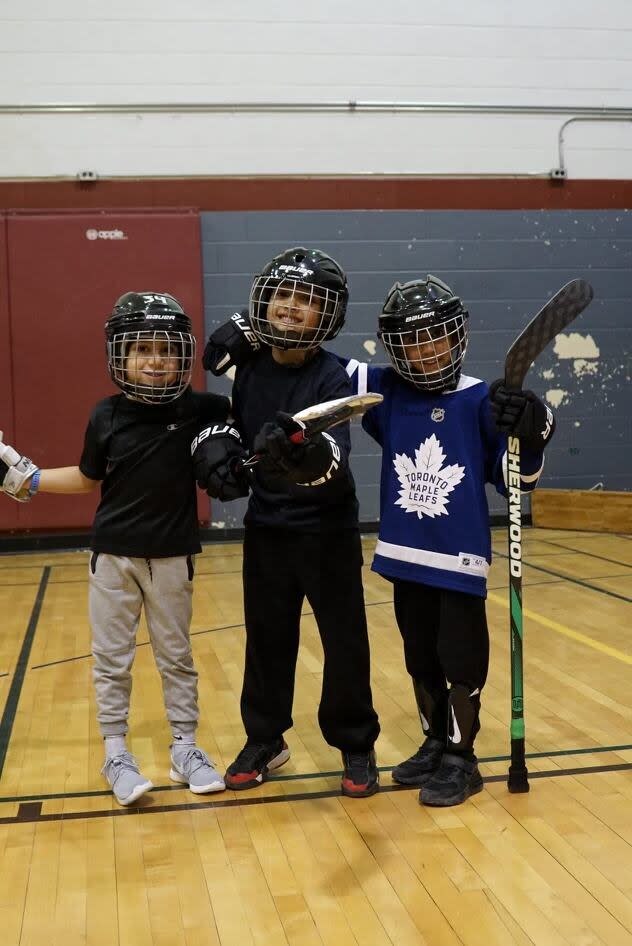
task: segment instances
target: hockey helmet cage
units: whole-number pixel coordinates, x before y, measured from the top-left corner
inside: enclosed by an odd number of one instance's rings
[[[412,280],[403,284],[397,283],[390,289],[378,320],[378,334],[396,372],[405,380],[421,391],[436,392],[453,389],[457,386],[468,341],[468,313],[459,297],[438,277],[429,274],[425,279]]]
[[[106,345],[108,369],[113,382],[131,399],[154,405],[167,403],[177,399],[190,385],[195,356],[195,343],[191,321],[176,298],[166,293],[145,291],[125,293],[117,300],[105,325]]]
[[[346,274],[333,258],[321,250],[294,246],[272,259],[253,280],[250,296],[249,311],[251,326],[260,341],[267,345],[284,349],[314,349],[338,334],[344,322],[349,295]]]

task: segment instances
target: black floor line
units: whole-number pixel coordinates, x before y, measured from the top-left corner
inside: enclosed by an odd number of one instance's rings
[[[555,541],[554,540],[540,539],[544,543],[567,551],[574,554],[584,555],[588,557],[596,559],[620,566],[624,568],[628,568],[632,569],[632,566],[617,559],[612,559],[612,558],[583,550],[570,548]]]
[[[4,767],[21,691],[34,638],[50,574],[50,566],[44,566],[42,576],[16,666],[3,713],[0,723],[0,778]]]
[[[632,598],[604,589],[580,579],[574,578],[559,572],[541,566],[535,565],[524,559],[523,564],[526,567],[561,578],[569,582],[599,593],[630,603]],[[496,552],[495,554],[505,559],[509,557],[506,553]],[[603,576],[599,576],[596,580],[602,580]]]
[[[45,802],[52,800],[65,800],[98,797],[109,797],[112,791],[105,789],[80,792],[41,793],[36,795],[0,796],[0,804],[15,803]],[[543,751],[526,753],[526,759],[549,758],[564,756],[590,755],[608,752],[632,751],[632,744],[622,744],[624,745],[600,746]],[[287,775],[279,774],[269,775],[266,781],[270,783],[281,782],[301,782],[327,778],[338,778],[342,775],[340,769],[329,771],[321,771],[305,773],[298,772]],[[153,786],[152,793],[183,791],[183,785],[170,783]],[[510,762],[510,755],[498,755],[478,758],[479,764],[487,764],[495,762]],[[393,766],[377,766],[380,773],[391,773]],[[490,776],[487,780],[498,780],[506,776]]]
[[[84,654],[36,665],[34,665],[29,669],[34,670],[42,669],[66,663],[90,658],[92,654]],[[212,633],[223,630],[232,629],[245,628],[244,622],[239,623],[219,626],[191,632],[191,637]],[[392,599],[387,599],[382,601],[366,603],[365,608],[388,604],[392,604]],[[148,646],[152,642],[148,641],[144,641],[136,645],[137,648]],[[313,616],[313,611],[307,611],[302,614],[303,617]]]
[[[238,797],[219,800],[171,805],[152,805],[151,793],[143,797],[143,803],[125,808],[46,814],[42,814],[42,801],[23,802],[19,806],[17,815],[10,817],[0,817],[0,824],[37,823],[166,813],[230,808],[272,804],[340,797],[340,789],[331,790],[269,796],[254,796],[248,793],[246,797]],[[530,773],[530,779],[553,778],[632,770],[632,762],[620,764],[567,769],[557,769]],[[410,787],[394,784],[381,786],[380,794],[405,791],[418,791],[417,787]],[[484,784],[506,781],[507,774],[483,777]],[[352,804],[358,801],[353,799]]]
[[[92,654],[87,653],[32,666],[30,670],[37,670],[90,658]],[[244,622],[234,624],[224,625],[191,632],[191,637],[203,635],[229,629],[245,628]],[[528,588],[545,585],[550,586],[572,580],[565,576],[560,574],[557,581],[525,582],[523,587]],[[392,598],[380,601],[364,603],[366,608],[388,605],[392,605]],[[507,591],[507,583],[500,585],[488,585],[488,591]],[[623,577],[627,577],[627,573],[620,575],[599,576],[599,580],[605,580]],[[137,648],[148,646],[151,641],[146,641],[136,644]],[[313,612],[307,610],[302,616],[313,616]],[[51,582],[51,585],[60,584],[62,582]],[[548,574],[557,575],[554,571]],[[595,590],[604,590],[597,588],[595,585]],[[623,598],[627,601],[632,599]],[[539,569],[546,572],[546,569]]]

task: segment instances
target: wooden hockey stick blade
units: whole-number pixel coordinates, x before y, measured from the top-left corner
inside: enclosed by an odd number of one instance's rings
[[[585,309],[593,298],[593,290],[591,285],[583,279],[575,279],[564,285],[538,312],[511,346],[505,360],[505,382],[508,387],[520,389],[527,373],[532,364],[551,341]]]
[[[383,395],[369,392],[362,395],[357,395],[321,403],[304,409],[293,416],[293,420],[299,425],[300,429],[290,436],[293,443],[300,443],[314,435],[346,421],[355,416],[359,416],[383,401]]]
[[[297,430],[288,436],[293,443],[299,444],[308,440],[316,434],[346,421],[352,417],[361,415],[371,408],[382,402],[383,395],[371,392],[361,395],[356,395],[320,403],[304,409],[293,415],[293,420],[297,425]],[[256,454],[244,461],[243,465],[246,469],[253,466],[259,461],[260,455]]]

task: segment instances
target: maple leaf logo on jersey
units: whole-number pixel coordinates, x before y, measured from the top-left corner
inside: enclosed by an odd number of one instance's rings
[[[424,515],[433,518],[440,515],[447,515],[448,494],[463,480],[465,467],[454,464],[443,467],[445,454],[437,437],[433,434],[423,442],[415,452],[414,462],[405,454],[396,454],[393,463],[400,482],[399,498],[394,504],[400,506],[407,512],[414,512],[421,519]]]

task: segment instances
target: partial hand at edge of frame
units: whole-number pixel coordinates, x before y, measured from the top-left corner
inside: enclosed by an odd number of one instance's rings
[[[14,448],[2,441],[2,434],[0,430],[0,488],[13,499],[19,502],[29,502],[35,492],[29,489],[29,482],[35,473],[39,473],[39,468],[27,457],[19,454]]]

